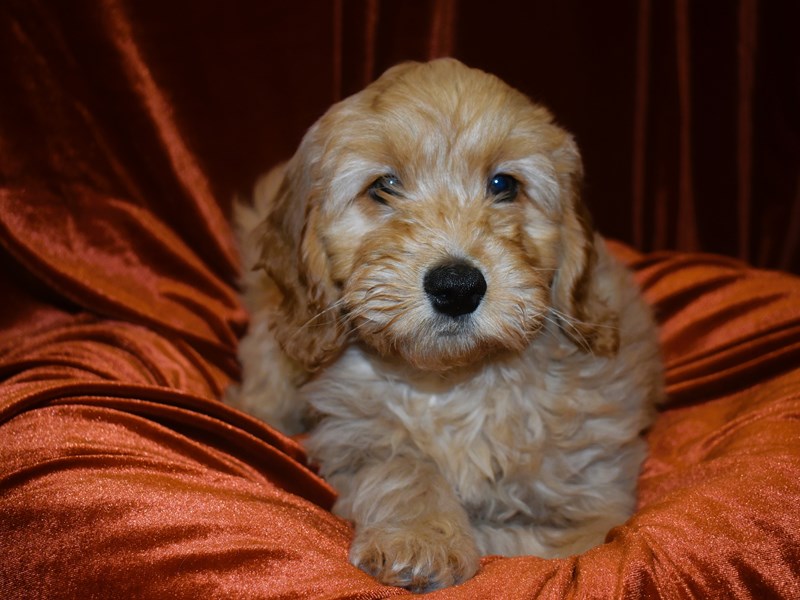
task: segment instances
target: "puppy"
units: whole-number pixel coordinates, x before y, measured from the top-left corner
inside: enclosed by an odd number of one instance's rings
[[[340,496],[333,510],[356,526],[349,560],[384,583],[425,591],[462,582],[477,572],[480,554],[567,556],[601,544],[610,528],[625,521],[634,509],[637,475],[647,448],[640,437],[662,392],[662,372],[655,325],[628,272],[608,253],[602,239],[594,234],[580,197],[582,165],[574,140],[543,109],[490,74],[447,60],[397,65],[361,92],[333,106],[307,133],[294,157],[258,183],[253,204],[238,207],[236,216],[245,260],[244,297],[253,319],[239,350],[244,379],[229,401],[293,435],[313,424],[305,446]]]

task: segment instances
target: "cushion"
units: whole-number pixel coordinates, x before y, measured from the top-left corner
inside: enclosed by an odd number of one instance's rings
[[[386,597],[408,592],[383,586],[346,562],[351,526],[329,512],[336,493],[307,466],[301,445],[219,401],[225,386],[237,376],[234,347],[247,322],[224,260],[215,265],[207,257],[230,247],[231,232],[223,219],[207,219],[205,256],[197,254],[160,215],[114,198],[73,191],[68,203],[43,190],[27,189],[0,194],[1,284],[5,300],[0,341],[0,593],[1,597],[129,597],[152,598]],[[562,559],[485,557],[478,575],[462,585],[434,593],[442,598],[517,597],[638,597],[695,595],[788,596],[798,593],[800,551],[800,370],[800,280],[788,274],[756,270],[732,259],[712,255],[677,253],[642,254],[613,241],[610,248],[633,269],[661,324],[669,397],[648,435],[650,454],[641,473],[639,507],[631,520],[609,532],[607,543],[578,556]],[[186,202],[203,203],[202,195]]]

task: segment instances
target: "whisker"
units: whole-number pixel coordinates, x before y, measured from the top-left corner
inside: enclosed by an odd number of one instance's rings
[[[575,323],[588,326],[602,328],[617,330],[620,328],[614,325],[610,325],[585,321],[580,320],[574,317],[571,317],[551,307],[550,310],[557,316],[561,319],[570,323],[570,324]]]
[[[593,356],[594,356],[593,348],[585,336],[576,325],[576,323],[581,324],[592,325],[591,323],[587,323],[570,317],[551,307],[551,312],[558,318],[558,322],[547,316],[543,317],[556,326],[565,325],[569,328],[570,332],[579,343],[582,349]],[[602,326],[598,324],[597,326]]]
[[[294,333],[290,339],[292,339],[301,333],[315,321],[326,314],[338,309],[344,304],[344,298],[341,298],[330,305],[330,306],[314,315],[300,326]],[[337,316],[337,321],[341,318],[345,318]]]

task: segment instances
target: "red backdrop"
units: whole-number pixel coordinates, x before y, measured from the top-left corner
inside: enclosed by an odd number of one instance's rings
[[[118,69],[120,35],[135,46],[182,138],[208,177],[210,190],[225,208],[235,192],[247,193],[258,174],[292,153],[305,129],[334,101],[356,91],[397,61],[452,55],[494,73],[551,107],[560,121],[575,133],[584,153],[587,175],[586,195],[601,232],[647,250],[666,248],[724,253],[767,267],[800,271],[800,115],[799,38],[792,30],[800,20],[797,2],[652,0],[606,2],[499,0],[490,3],[447,0],[315,0],[299,2],[161,0],[38,3],[12,0],[3,7],[0,116],[3,132],[0,178],[18,181],[31,166],[32,147],[51,152],[42,142],[92,118],[114,148],[85,136],[73,155],[89,161],[123,146],[132,153],[128,140],[142,140],[142,98],[131,98],[130,77]],[[140,155],[137,166],[152,182],[158,180],[157,163]],[[81,106],[69,106],[62,89],[76,96]],[[151,202],[163,201],[169,190],[154,190]]]

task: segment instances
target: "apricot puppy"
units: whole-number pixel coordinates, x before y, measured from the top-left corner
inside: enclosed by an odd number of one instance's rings
[[[333,510],[356,526],[349,560],[384,583],[425,591],[462,582],[477,572],[480,554],[564,556],[601,544],[610,528],[625,521],[633,510],[637,477],[646,449],[641,435],[662,392],[662,370],[654,322],[628,272],[608,253],[602,239],[593,232],[580,197],[582,165],[574,140],[544,109],[491,75],[445,59],[395,66],[361,92],[333,106],[307,133],[294,157],[259,182],[252,205],[238,207],[236,216],[245,261],[244,296],[253,320],[239,351],[245,377],[229,400],[292,435],[314,422],[306,446],[340,496]]]

